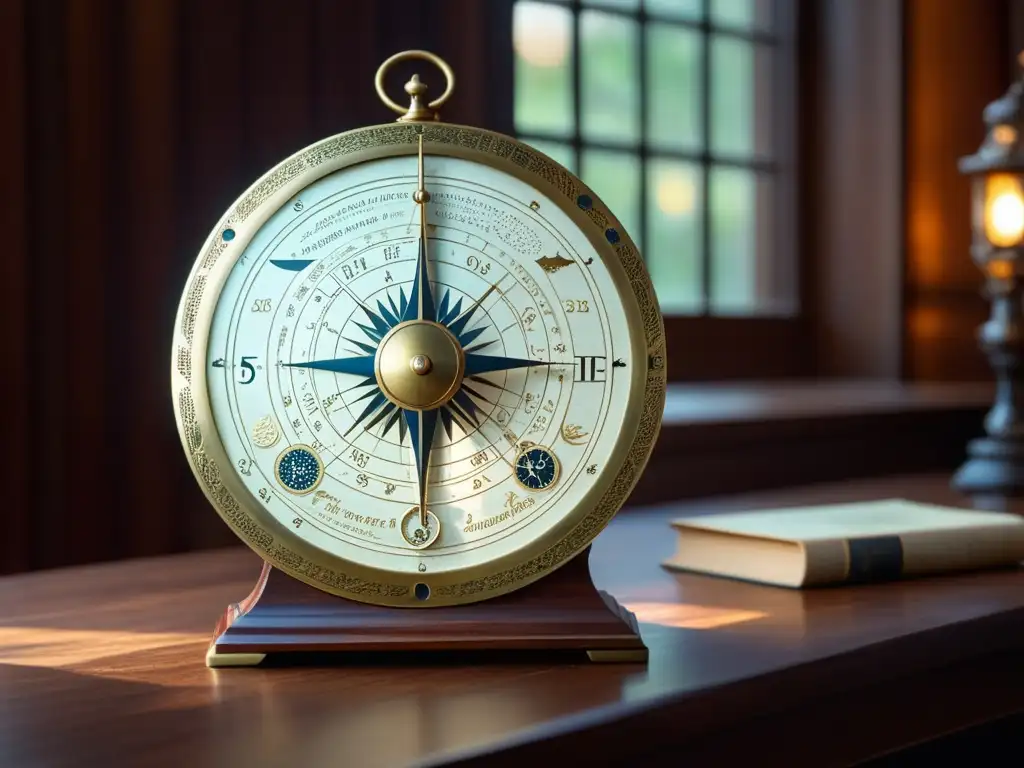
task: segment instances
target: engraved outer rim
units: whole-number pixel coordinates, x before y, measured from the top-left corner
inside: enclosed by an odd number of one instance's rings
[[[322,140],[286,159],[258,180],[232,205],[208,237],[195,262],[182,295],[175,321],[171,373],[173,403],[179,434],[191,467],[207,498],[236,534],[271,565],[323,591],[358,601],[392,606],[425,608],[475,602],[508,593],[547,575],[586,548],[619,510],[641,474],[660,430],[666,387],[664,326],[652,285],[635,245],[598,197],[568,170],[534,149],[507,136],[482,129],[436,122],[422,124],[401,122],[358,129]],[[619,440],[604,461],[598,480],[574,511],[544,536],[518,550],[475,567],[431,575],[419,571],[407,574],[362,566],[313,547],[272,516],[241,481],[222,444],[213,419],[206,377],[208,338],[217,301],[233,265],[260,227],[298,192],[321,177],[357,163],[393,156],[416,156],[419,133],[423,134],[425,154],[454,156],[500,169],[546,193],[584,232],[609,270],[628,317],[632,390]],[[431,600],[418,601],[412,591],[419,582],[429,583]]]

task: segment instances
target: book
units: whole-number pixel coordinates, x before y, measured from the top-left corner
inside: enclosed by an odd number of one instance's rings
[[[669,568],[793,588],[892,580],[921,575],[1012,566],[1024,560],[1024,518],[1007,513],[964,510],[895,499],[868,502],[711,515],[676,519],[671,523],[678,533],[677,552],[662,565]]]

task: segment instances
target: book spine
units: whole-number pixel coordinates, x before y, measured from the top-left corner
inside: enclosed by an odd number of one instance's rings
[[[905,577],[1007,566],[1024,561],[1024,526],[1001,526],[976,527],[968,531],[956,529],[916,532],[899,536],[883,536],[847,539],[842,542],[846,551],[847,567],[843,583],[862,583],[891,581]]]
[[[881,536],[866,538],[848,539],[844,542],[848,555],[848,566],[846,582],[850,584],[892,581],[902,577],[904,570],[904,551],[900,536]]]

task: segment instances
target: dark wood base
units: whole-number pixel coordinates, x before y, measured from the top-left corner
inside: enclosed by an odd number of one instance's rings
[[[968,445],[968,459],[956,473],[952,480],[952,487],[963,494],[974,497],[1014,497],[1024,495],[1024,443],[1007,440],[999,440],[986,437],[971,441]]]
[[[217,626],[205,660],[210,667],[256,666],[270,657],[296,657],[339,663],[366,658],[366,654],[401,653],[404,664],[442,654],[473,654],[474,659],[508,659],[510,653],[557,652],[562,658],[600,662],[647,662],[648,650],[641,640],[635,616],[593,585],[588,567],[589,548],[564,566],[540,581],[507,595],[470,605],[434,608],[393,608],[369,605],[332,596],[294,579],[266,563],[254,590],[244,601],[230,605]]]

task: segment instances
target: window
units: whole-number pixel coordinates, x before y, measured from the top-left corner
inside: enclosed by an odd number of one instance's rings
[[[665,315],[790,316],[796,312],[797,285],[792,210],[794,88],[792,0],[517,0],[514,6],[515,130],[520,138],[577,173],[610,207],[643,252]]]

